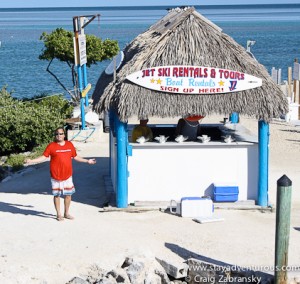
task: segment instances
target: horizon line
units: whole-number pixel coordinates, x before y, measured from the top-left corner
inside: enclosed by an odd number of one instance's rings
[[[0,9],[41,9],[62,8],[66,9],[71,8],[125,8],[140,7],[144,8],[149,7],[153,8],[158,7],[199,7],[226,6],[267,6],[265,5],[272,6],[277,6],[284,5],[282,6],[293,5],[300,5],[300,3],[264,3],[266,4],[261,3],[259,4],[210,4],[200,5],[196,4],[186,5],[128,5],[124,6],[120,5],[106,6],[49,6],[45,7],[43,6],[35,7],[37,6],[31,7],[0,7]]]

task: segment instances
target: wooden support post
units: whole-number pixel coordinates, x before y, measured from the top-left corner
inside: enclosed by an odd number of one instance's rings
[[[300,96],[299,98],[300,94],[299,85],[299,80],[296,80],[294,81],[295,87],[294,86],[295,94],[294,92],[296,100],[295,103],[300,104]],[[300,116],[300,109],[298,106],[298,120]]]
[[[299,104],[299,82],[298,80],[294,80],[294,93],[295,103]]]
[[[294,101],[297,104],[299,104],[299,67],[298,60],[296,57],[294,60],[294,69],[293,80],[294,78],[293,85]],[[298,109],[298,117],[299,115],[299,107]]]
[[[291,99],[291,102],[293,102],[292,86],[292,67],[288,67],[288,97],[292,98]]]
[[[290,226],[291,204],[292,183],[290,179],[284,174],[277,182],[277,193],[276,216],[276,227],[275,250],[275,284],[287,284],[287,273],[286,268],[288,264],[288,252],[289,242]]]
[[[277,84],[280,85],[281,85],[282,81],[281,76],[282,78],[282,71],[280,67],[277,72]]]
[[[271,76],[273,80],[277,85],[278,83],[278,72],[275,67],[272,67],[271,72]]]

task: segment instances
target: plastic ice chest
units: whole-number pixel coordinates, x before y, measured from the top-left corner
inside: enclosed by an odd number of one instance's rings
[[[214,184],[213,199],[216,202],[234,202],[238,200],[239,188],[237,185],[225,184]]]
[[[200,197],[184,197],[182,198],[181,199],[181,216],[184,217],[207,217],[212,216],[213,212],[213,203],[211,199],[210,198]]]

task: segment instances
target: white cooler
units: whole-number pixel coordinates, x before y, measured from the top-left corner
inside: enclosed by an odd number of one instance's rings
[[[211,217],[213,213],[213,203],[211,199],[210,198],[202,197],[182,197],[180,203],[176,203],[176,209],[176,214],[180,215],[183,217],[188,217],[192,218],[199,217]],[[171,208],[172,206],[172,202],[174,202],[175,201],[171,201]],[[174,214],[175,212],[174,212],[170,211]]]

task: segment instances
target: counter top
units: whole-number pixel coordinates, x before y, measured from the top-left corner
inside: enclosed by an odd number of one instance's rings
[[[187,141],[180,143],[173,141],[168,141],[164,143],[160,143],[156,141],[147,142],[143,143],[129,143],[134,147],[176,147],[184,147],[182,148],[191,147],[191,148],[198,147],[210,147],[223,146],[227,147],[231,146],[240,146],[245,145],[258,144],[258,137],[256,136],[243,126],[239,124],[225,123],[227,124],[203,124],[199,127],[210,128],[218,128],[218,130],[222,132],[222,136],[230,135],[235,140],[230,143],[225,143],[223,138],[217,141],[210,141],[206,143],[202,143],[200,140],[196,141]]]
[[[219,141],[211,141],[206,143],[196,142],[185,142],[179,143],[172,141],[163,143],[155,142],[135,143],[130,143],[131,146],[135,148],[144,148],[142,147],[149,148],[168,147],[173,148],[177,147],[178,148],[189,148],[210,147],[232,147],[250,145],[256,144],[258,143],[249,142],[245,142],[241,141],[237,142],[236,141],[229,143],[227,143]]]
[[[243,142],[258,143],[258,136],[253,134],[249,129],[240,124],[235,124],[227,123],[219,126],[220,130],[225,134],[227,135],[231,135],[237,142]]]

